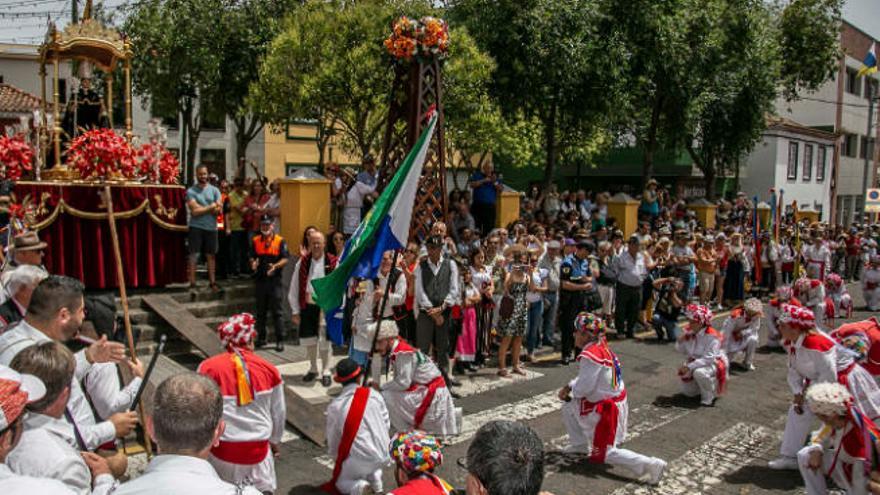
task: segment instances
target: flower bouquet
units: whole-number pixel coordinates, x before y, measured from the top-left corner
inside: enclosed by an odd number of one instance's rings
[[[12,137],[6,136],[0,136],[0,179],[14,181],[18,180],[23,176],[24,172],[32,170],[32,165],[34,157],[33,150],[21,134]]]
[[[139,166],[139,172],[141,176],[146,177],[148,181],[164,184],[176,184],[180,170],[180,164],[178,158],[164,146],[158,143],[146,143],[137,150],[137,155],[141,160]]]
[[[433,17],[424,17],[418,20],[403,16],[394,22],[391,35],[384,41],[384,45],[389,54],[398,62],[409,62],[414,58],[420,58],[425,60],[438,59],[442,60],[448,55],[449,33],[447,24],[444,20]]]
[[[79,172],[81,178],[85,180],[103,180],[130,179],[134,177],[137,169],[137,152],[127,140],[110,129],[92,129],[75,138],[68,149],[68,160],[72,167]]]

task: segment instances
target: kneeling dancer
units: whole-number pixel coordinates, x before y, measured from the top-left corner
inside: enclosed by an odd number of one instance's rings
[[[579,369],[578,376],[559,391],[559,398],[566,402],[562,409],[563,420],[571,442],[565,452],[590,454],[589,463],[604,463],[625,468],[640,478],[646,477],[649,483],[658,484],[667,463],[659,458],[650,457],[616,446],[625,440],[627,427],[628,407],[620,363],[616,355],[610,350],[605,335],[606,327],[604,321],[590,313],[579,313],[575,320],[574,337],[576,346],[583,349],[577,359]]]
[[[212,448],[208,460],[223,480],[233,484],[251,483],[259,490],[265,493],[274,492],[277,486],[274,458],[278,452],[286,420],[286,408],[281,375],[277,368],[254,352],[256,333],[254,317],[246,312],[231,317],[218,327],[219,336],[227,351],[207,359],[200,364],[198,373],[207,377],[218,385],[223,399],[223,417],[225,427],[217,445]]]
[[[440,466],[443,461],[440,442],[433,436],[420,431],[400,432],[392,440],[390,446],[390,454],[395,464],[395,479],[399,487],[391,491],[388,495],[449,495],[453,490],[449,484],[434,474],[434,470]]]
[[[777,288],[775,297],[768,302],[767,321],[768,328],[767,347],[777,349],[782,348],[781,337],[778,328],[778,320],[781,313],[781,307],[785,304],[790,304],[796,306],[802,306],[799,300],[795,297],[791,286],[785,285]]]
[[[326,434],[329,455],[335,459],[332,480],[321,487],[324,491],[331,494],[360,495],[370,493],[383,493],[382,468],[391,462],[387,452],[387,444],[389,437],[389,416],[384,400],[378,392],[368,387],[361,387],[358,383],[364,372],[355,360],[348,358],[338,362],[333,380],[343,385],[343,391],[329,405],[327,411]]]
[[[880,391],[870,374],[854,361],[854,354],[838,346],[832,338],[818,329],[813,312],[806,308],[783,304],[779,327],[789,350],[789,361],[788,382],[793,394],[792,404],[789,410],[780,450],[781,457],[769,462],[769,467],[776,469],[798,469],[796,457],[813,425],[815,417],[811,411],[804,407],[804,394],[808,386],[823,383],[839,383],[845,386],[853,397],[856,405],[872,420],[880,416]]]
[[[689,304],[684,313],[689,323],[687,329],[676,341],[676,349],[686,356],[686,362],[679,368],[678,373],[681,383],[681,389],[683,394],[690,397],[701,396],[701,405],[712,406],[717,397],[725,392],[728,369],[728,359],[722,347],[723,335],[711,326],[713,314],[709,308],[703,305]]]
[[[829,493],[826,480],[826,475],[832,479],[836,485],[848,494],[856,495],[875,493],[874,488],[880,488],[880,484],[869,488],[869,484],[874,484],[871,480],[871,472],[877,470],[874,465],[876,444],[880,438],[880,432],[874,422],[854,405],[853,397],[845,387],[836,383],[819,383],[809,387],[806,393],[806,401],[809,408],[824,424],[823,428],[808,446],[802,448],[798,453],[798,466],[804,481],[807,495],[823,495]]]
[[[459,430],[459,411],[454,406],[453,400],[439,369],[426,355],[411,346],[398,335],[398,328],[394,321],[383,320],[378,330],[376,351],[389,358],[389,367],[393,372],[393,379],[380,387],[389,412],[392,428],[397,432],[419,429],[432,434],[444,436],[457,434]]]
[[[753,359],[758,344],[761,321],[763,314],[761,301],[756,298],[751,298],[746,300],[742,308],[734,309],[722,325],[724,339],[723,343],[728,359],[734,354],[742,352],[744,356],[743,366],[750,371],[755,370]]]

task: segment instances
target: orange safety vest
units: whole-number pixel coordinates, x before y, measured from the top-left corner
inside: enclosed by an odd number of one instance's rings
[[[266,242],[261,234],[256,236],[253,238],[254,250],[258,257],[265,256],[280,256],[281,252],[281,247],[284,240],[280,235],[274,234],[273,235],[270,242]]]

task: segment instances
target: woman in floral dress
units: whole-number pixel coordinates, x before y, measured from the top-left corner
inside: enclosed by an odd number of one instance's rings
[[[521,375],[526,375],[520,366],[520,356],[522,345],[522,341],[527,329],[528,317],[528,304],[526,296],[529,289],[531,276],[528,272],[529,268],[526,258],[526,250],[524,246],[516,245],[510,248],[513,261],[510,270],[505,278],[504,287],[505,294],[514,300],[513,311],[510,317],[500,323],[498,332],[501,337],[501,342],[499,348],[499,368],[498,375],[502,377],[510,377],[506,367],[506,355],[509,348],[512,352],[512,372]]]

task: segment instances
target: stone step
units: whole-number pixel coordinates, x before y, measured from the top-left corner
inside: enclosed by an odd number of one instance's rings
[[[242,312],[248,312],[253,313],[255,310],[255,302],[252,296],[247,298],[239,298],[227,301],[222,300],[191,302],[182,304],[197,318],[206,318],[210,317],[221,318],[226,318],[234,314]]]

